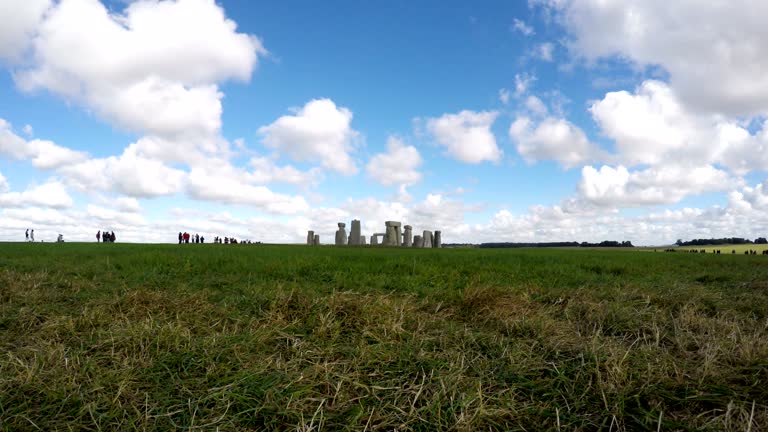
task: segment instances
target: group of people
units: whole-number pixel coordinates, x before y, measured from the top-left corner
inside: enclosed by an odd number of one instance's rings
[[[178,240],[179,244],[186,243],[184,244],[195,243],[205,243],[205,237],[198,234],[192,235],[186,232],[179,232],[178,236]]]
[[[34,242],[34,229],[27,229],[25,233],[26,241],[29,242]]]
[[[205,237],[198,234],[193,235],[187,232],[178,232],[178,244],[198,244],[205,243]],[[214,244],[260,244],[260,242],[252,242],[249,240],[242,240],[238,241],[236,238],[230,237],[222,237],[216,236],[214,239]]]
[[[109,243],[113,243],[116,241],[116,237],[114,231],[110,232],[104,230],[102,234],[102,231],[98,231],[96,235],[97,241],[98,242]]]

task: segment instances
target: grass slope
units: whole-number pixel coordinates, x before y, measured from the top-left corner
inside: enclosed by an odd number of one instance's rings
[[[752,430],[767,430],[768,420],[768,263],[767,257],[563,250],[422,250],[280,246],[69,244],[0,244],[0,429],[5,430],[399,430]]]

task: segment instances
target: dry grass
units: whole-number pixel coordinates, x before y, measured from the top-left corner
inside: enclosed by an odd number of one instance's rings
[[[236,248],[114,247],[17,245],[0,247],[0,429],[7,430],[431,430],[471,431],[482,430],[663,430],[768,431],[768,262],[765,258],[565,251],[416,251],[283,247]]]

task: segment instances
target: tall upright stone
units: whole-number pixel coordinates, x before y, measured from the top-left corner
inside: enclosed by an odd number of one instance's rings
[[[422,248],[423,246],[423,241],[422,236],[416,235],[413,240],[413,247],[418,248]]]
[[[435,248],[441,248],[442,244],[441,231],[435,231],[434,233],[433,246]]]
[[[406,225],[402,228],[404,228],[402,245],[405,247],[411,247],[413,243],[412,232],[412,226],[410,225]]]
[[[310,230],[309,229],[307,236],[307,245],[311,246],[314,245],[314,235],[315,237],[314,231]]]
[[[358,220],[352,220],[351,225],[350,239],[349,244],[352,245],[361,245],[361,222]]]
[[[320,238],[319,234],[315,234],[314,236],[313,243],[314,246],[319,246],[320,244]]]
[[[373,246],[377,246],[378,244],[378,238],[376,234],[373,234],[371,237],[371,245]]]
[[[422,237],[423,245],[422,247],[427,248],[432,248],[433,242],[433,235],[431,231],[424,230],[423,233]]]
[[[401,222],[391,221],[385,222],[386,229],[386,233],[384,241],[384,244],[388,246],[401,246],[402,242],[402,226]]]
[[[338,228],[340,228],[336,231],[335,240],[335,245],[340,246],[348,245],[347,244],[347,234],[345,229],[346,225],[345,223],[338,223]]]
[[[365,235],[361,235],[360,237],[360,241],[359,245],[363,245],[361,246],[367,245],[367,240]]]

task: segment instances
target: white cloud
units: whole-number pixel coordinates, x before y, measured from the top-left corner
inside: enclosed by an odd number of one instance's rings
[[[270,213],[283,214],[293,214],[309,210],[309,206],[303,197],[286,195],[274,193],[264,186],[255,186],[244,183],[237,178],[223,173],[212,173],[197,169],[193,169],[188,176],[187,191],[191,198],[228,204],[250,205]]]
[[[14,0],[0,0],[0,17],[2,17],[2,25],[0,25],[0,60],[5,59],[11,61],[17,60],[25,49],[29,47],[30,40],[41,20],[43,15],[50,5],[50,0],[26,0],[22,1]]]
[[[56,208],[59,209],[72,207],[73,201],[62,184],[57,181],[50,181],[38,186],[33,186],[22,192],[8,192],[0,194],[0,207],[25,207],[32,206]]]
[[[526,36],[531,36],[535,34],[533,27],[527,24],[523,21],[519,19],[515,18],[513,21],[512,30],[520,33]]]
[[[537,78],[533,75],[525,73],[521,74],[515,74],[515,96],[520,97],[526,93],[529,89],[531,85],[535,82]]]
[[[322,178],[322,171],[318,168],[313,168],[304,172],[290,165],[282,166],[277,166],[273,160],[265,157],[255,157],[250,160],[249,165],[253,170],[247,176],[248,180],[256,184],[283,183],[292,184],[300,186],[316,186]]]
[[[328,99],[311,100],[293,116],[288,115],[281,117],[270,125],[259,128],[259,134],[263,136],[262,143],[266,146],[286,154],[295,160],[317,162],[327,169],[346,175],[352,175],[358,172],[351,155],[355,146],[359,133],[351,128],[352,112],[346,108],[338,108],[332,100]]]
[[[554,44],[550,42],[544,42],[546,43],[539,44],[536,48],[534,55],[538,58],[544,61],[551,62],[553,61]]]
[[[712,192],[726,191],[741,184],[740,181],[731,177],[728,173],[712,166],[662,165],[639,171],[631,172],[624,166],[615,167],[603,166],[598,170],[589,165],[582,168],[582,178],[578,184],[579,196],[596,205],[614,207],[638,207],[650,205],[669,204],[678,202],[686,196]]]
[[[168,166],[158,160],[147,158],[137,154],[133,148],[129,147],[118,157],[97,158],[74,164],[61,167],[58,171],[70,185],[84,192],[96,191],[109,192],[114,192],[132,197],[153,197],[173,195],[182,189],[186,176],[185,172]]]
[[[171,149],[161,153],[171,161],[189,162],[195,154],[217,154],[226,148],[220,139],[222,94],[216,84],[229,79],[248,80],[256,64],[258,56],[267,53],[256,37],[237,32],[235,23],[225,17],[223,9],[212,0],[137,1],[132,3],[121,13],[111,12],[98,0],[61,0],[52,7],[37,28],[30,59],[14,73],[18,85],[25,90],[45,89],[82,104],[112,124],[156,138],[155,144],[161,143]]]
[[[510,137],[515,144],[518,151],[529,164],[541,160],[555,160],[565,167],[570,168],[582,163],[600,158],[601,152],[597,146],[590,142],[581,129],[564,119],[548,117],[536,124],[529,117],[521,116],[512,123],[509,130]]]
[[[22,130],[24,134],[28,136],[28,137],[32,137],[34,134],[34,130],[32,126],[28,124],[24,126]]]
[[[555,11],[571,35],[570,47],[576,53],[590,59],[617,56],[643,66],[661,66],[669,73],[671,85],[687,106],[695,110],[741,115],[760,115],[768,112],[768,76],[764,71],[768,69],[768,27],[764,25],[768,17],[768,3],[749,0],[736,0],[725,2],[704,2],[696,0],[683,0],[671,2],[664,0],[631,0],[622,2],[598,0],[539,0]]]
[[[503,153],[498,147],[491,127],[498,115],[496,111],[488,112],[476,112],[465,110],[457,114],[445,114],[441,117],[428,119],[426,126],[428,131],[432,134],[437,144],[446,148],[448,155],[463,162],[476,164],[485,161],[498,162],[502,157]]]
[[[530,111],[535,114],[542,116],[547,114],[548,110],[546,106],[542,100],[536,96],[531,95],[526,98],[525,103],[525,107]]]
[[[511,95],[509,90],[505,88],[503,88],[499,90],[499,99],[502,104],[506,105],[509,103],[510,97]]]
[[[632,93],[624,91],[607,93],[603,99],[592,104],[590,112],[603,134],[614,141],[617,160],[626,165],[656,164],[671,160],[684,160],[693,165],[721,164],[742,175],[750,171],[768,169],[768,123],[764,124],[762,130],[753,135],[736,121],[709,114],[698,114],[686,109],[671,87],[662,82],[649,80],[643,83]]]
[[[422,176],[418,169],[422,163],[422,159],[417,149],[412,146],[406,146],[401,139],[394,137],[389,137],[387,144],[387,152],[374,155],[369,162],[367,166],[367,174],[381,184],[386,186],[391,185],[401,185],[405,186],[414,184],[419,182]]]
[[[9,191],[10,190],[10,186],[7,180],[0,171],[0,193],[4,193]]]
[[[74,151],[57,145],[49,141],[37,140],[27,141],[14,133],[10,124],[4,120],[0,118],[0,155],[3,155],[22,160],[31,160],[32,164],[37,168],[44,169],[52,169],[82,161],[89,157],[86,153]]]

